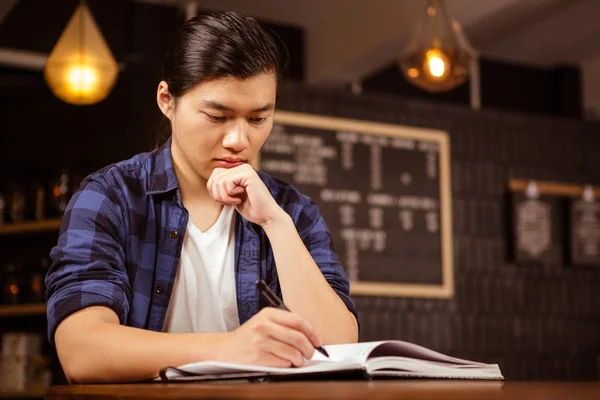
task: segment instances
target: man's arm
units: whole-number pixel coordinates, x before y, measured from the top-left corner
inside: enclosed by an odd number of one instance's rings
[[[269,307],[263,310],[233,332],[220,333],[186,333],[180,334],[156,332],[120,325],[119,319],[113,310],[100,306],[86,308],[67,317],[58,326],[54,337],[59,358],[67,379],[72,383],[92,383],[133,382],[153,379],[158,376],[160,369],[200,361],[217,361],[275,367],[301,366],[314,354],[314,347],[323,344],[314,331],[299,315]]]
[[[185,334],[170,334],[139,329],[120,325],[118,316],[113,310],[102,306],[93,306],[77,312],[64,319],[56,329],[55,340],[58,355],[67,379],[72,383],[110,382],[147,380],[157,377],[160,369],[169,366],[176,366],[197,361],[215,359],[217,345],[224,340],[224,333]]]
[[[358,338],[358,322],[349,309],[351,303],[347,279],[332,249],[330,236],[315,204],[309,205],[310,210],[305,209],[315,223],[303,235],[308,243],[301,238],[291,217],[282,209],[252,166],[244,164],[230,169],[215,168],[207,183],[208,192],[214,200],[226,205],[234,205],[239,213],[249,221],[259,225],[265,230],[273,250],[284,301],[289,309],[310,323],[323,339],[325,344],[356,342]],[[319,256],[319,266],[312,255]],[[348,303],[347,307],[342,299],[342,295]],[[306,246],[312,247],[310,253]]]
[[[263,227],[272,245],[284,302],[288,308],[309,322],[316,330],[327,344],[356,342],[358,338],[358,328],[356,318],[348,309],[337,293],[332,288],[317,265],[300,237],[292,220],[287,213],[283,212]]]

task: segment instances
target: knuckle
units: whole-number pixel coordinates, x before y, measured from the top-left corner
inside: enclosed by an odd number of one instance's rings
[[[261,309],[256,315],[268,315],[269,312],[272,307],[265,307]]]
[[[262,333],[266,332],[267,328],[267,324],[264,324],[266,323],[262,321],[258,321],[254,324],[253,329],[255,332]]]
[[[257,317],[260,319],[269,319],[272,314],[272,307],[265,307],[257,313]]]
[[[293,327],[299,330],[305,331],[305,324],[303,319],[298,316],[294,315],[294,317],[292,321]]]
[[[302,366],[304,363],[304,358],[302,354],[300,352],[296,351],[294,357],[293,364],[298,367]]]
[[[255,348],[261,348],[264,346],[263,341],[260,336],[253,336],[250,340],[250,344]]]
[[[295,334],[292,340],[295,347],[299,349],[306,347],[307,343],[306,339],[300,334]]]

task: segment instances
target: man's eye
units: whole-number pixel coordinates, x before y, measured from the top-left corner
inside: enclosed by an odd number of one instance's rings
[[[208,117],[210,121],[215,122],[224,122],[227,118],[223,116],[216,116],[208,114],[206,114]]]
[[[266,117],[262,118],[250,118],[250,121],[253,123],[259,124],[265,122],[266,118]]]

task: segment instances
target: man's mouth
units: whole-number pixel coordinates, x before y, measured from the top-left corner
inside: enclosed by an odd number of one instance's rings
[[[236,167],[245,163],[246,161],[240,158],[232,157],[225,157],[227,158],[217,159],[215,161],[218,166],[222,168],[231,168]]]

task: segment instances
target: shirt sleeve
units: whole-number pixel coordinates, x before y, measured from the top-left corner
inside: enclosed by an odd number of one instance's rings
[[[324,218],[320,215],[318,207],[314,202],[310,201],[308,205],[302,210],[297,226],[300,236],[312,257],[315,262],[332,288],[338,295],[345,304],[349,311],[355,316],[359,330],[360,332],[360,320],[355,305],[350,296],[350,285],[346,274],[338,259],[329,230],[326,225]]]
[[[52,264],[46,276],[46,289],[48,333],[49,342],[54,346],[54,334],[57,327],[67,316],[84,308],[97,305],[109,307],[118,315],[121,324],[126,323],[131,296],[131,290],[125,264],[125,236],[123,211],[117,198],[101,176],[87,178],[71,199],[64,215],[57,244],[50,253]]]

